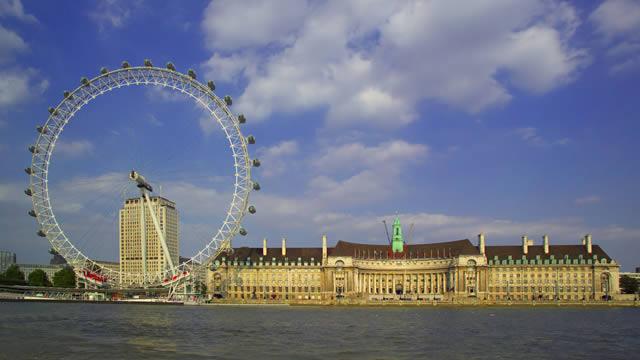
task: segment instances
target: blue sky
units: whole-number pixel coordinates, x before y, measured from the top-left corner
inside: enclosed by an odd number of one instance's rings
[[[63,91],[75,88],[82,76],[94,77],[102,66],[117,68],[124,59],[139,65],[147,57],[160,66],[172,60],[179,70],[195,69],[200,80],[216,80],[218,94],[234,97],[233,111],[245,113],[249,121],[242,131],[259,139],[250,152],[263,162],[254,174],[264,189],[250,198],[259,211],[244,221],[250,235],[236,239],[234,245],[258,246],[266,236],[274,247],[286,236],[290,246],[319,246],[321,233],[327,233],[331,243],[340,239],[363,242],[386,242],[381,220],[399,213],[405,225],[416,224],[412,242],[470,239],[485,231],[489,244],[518,244],[523,233],[537,241],[548,232],[552,243],[575,244],[587,232],[627,269],[640,265],[639,172],[636,137],[640,129],[638,91],[640,76],[640,1],[614,0],[573,3],[549,0],[497,1],[383,1],[379,6],[369,1],[279,1],[277,7],[270,2],[210,1],[171,2],[153,1],[40,2],[0,0],[0,248],[16,252],[20,261],[46,261],[48,244],[36,236],[37,224],[26,215],[31,203],[22,193],[28,182],[22,170],[31,162],[27,147],[36,139],[35,127],[46,121],[48,107],[59,103]],[[179,206],[184,255],[191,255],[219,225],[232,189],[231,157],[220,132],[193,103],[177,95],[156,89],[136,88],[115,92],[99,98],[81,111],[66,128],[51,164],[51,195],[55,212],[71,239],[91,256],[116,259],[115,214],[123,198],[136,193],[126,183],[126,171],[134,167],[146,173]]]

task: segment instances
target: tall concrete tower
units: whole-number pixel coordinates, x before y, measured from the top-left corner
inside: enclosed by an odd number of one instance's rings
[[[153,224],[152,216],[143,200],[138,197],[126,200],[119,214],[119,237],[120,259],[120,271],[133,276],[122,278],[123,283],[133,284],[134,274],[161,272],[166,268],[167,264],[157,231]],[[179,260],[178,213],[174,203],[164,198],[155,196],[150,198],[151,206],[158,218],[160,227],[163,233],[173,263],[177,264]]]

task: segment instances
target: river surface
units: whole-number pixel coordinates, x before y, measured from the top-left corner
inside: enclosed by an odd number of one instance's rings
[[[186,359],[412,359],[575,359],[591,358],[610,359],[637,359],[640,355],[640,308],[566,308],[481,307],[474,308],[424,307],[420,308],[372,307],[198,306],[114,305],[30,303],[0,303],[0,358],[15,359],[27,358],[48,359],[150,359],[182,357]]]

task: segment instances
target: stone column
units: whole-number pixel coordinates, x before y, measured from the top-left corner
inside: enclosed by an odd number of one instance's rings
[[[403,273],[402,278],[402,295],[405,295],[406,293],[406,273]]]
[[[396,280],[396,275],[394,274],[391,275],[392,287],[392,294],[396,295],[395,294]]]
[[[333,294],[335,294],[337,289],[336,288],[336,279],[335,272],[332,272],[333,284]]]
[[[446,294],[447,290],[447,274],[448,273],[444,272],[442,274],[442,293],[445,294]]]
[[[422,274],[423,278],[423,289],[422,294],[426,294],[427,292],[427,274],[425,273]]]
[[[429,273],[429,283],[430,289],[429,293],[432,294],[433,294],[434,290],[433,277],[433,273]]]
[[[378,294],[379,292],[379,274],[374,273],[373,278],[373,279],[374,291],[373,289],[374,294]]]

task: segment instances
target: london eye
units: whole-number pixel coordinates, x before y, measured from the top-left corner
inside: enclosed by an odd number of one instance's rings
[[[102,68],[99,75],[91,79],[83,77],[79,86],[72,91],[65,91],[62,100],[57,106],[49,108],[49,115],[45,123],[37,128],[37,140],[28,148],[32,155],[31,165],[25,169],[30,179],[25,194],[31,197],[33,206],[29,213],[39,224],[38,235],[48,240],[54,250],[64,258],[77,274],[108,285],[123,284],[122,279],[128,278],[130,286],[169,286],[192,274],[195,270],[206,268],[214,257],[222,251],[229,249],[231,241],[237,234],[246,235],[247,231],[241,225],[246,213],[256,213],[255,207],[249,204],[250,192],[260,190],[260,184],[251,178],[251,169],[260,165],[260,161],[249,156],[248,145],[255,144],[255,137],[242,135],[241,127],[247,121],[244,115],[231,113],[232,100],[230,96],[219,97],[215,92],[216,87],[212,80],[205,83],[198,81],[195,71],[179,72],[172,63],[167,63],[165,68],[154,66],[150,60],[145,60],[143,66],[132,66],[126,61],[116,70]],[[184,94],[202,108],[210,119],[218,124],[225,136],[233,159],[233,192],[224,219],[218,228],[191,257],[175,262],[167,254],[164,239],[159,236],[165,252],[166,265],[160,270],[129,273],[108,267],[84,253],[65,232],[64,225],[57,218],[49,196],[49,176],[51,160],[56,148],[56,144],[67,125],[82,108],[97,98],[111,91],[135,85],[157,87]],[[140,190],[140,199],[144,202],[153,190],[152,184],[133,168],[128,177]],[[152,209],[148,207],[154,226],[160,236],[160,229]]]

